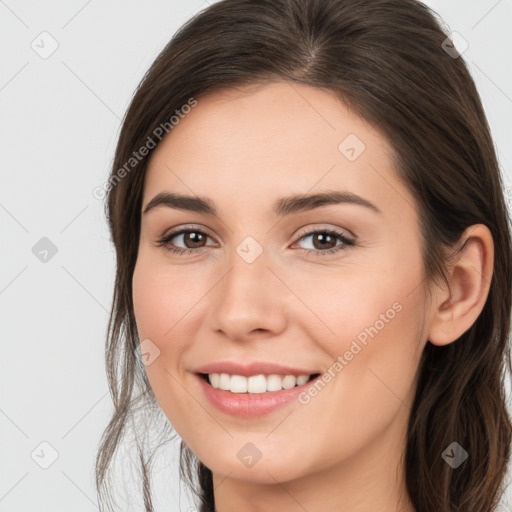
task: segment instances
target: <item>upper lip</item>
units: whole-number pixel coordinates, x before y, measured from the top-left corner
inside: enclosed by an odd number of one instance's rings
[[[242,364],[231,361],[222,361],[220,362],[215,362],[204,365],[195,369],[194,372],[203,374],[216,373],[224,373],[232,375],[250,376],[262,374],[268,375],[272,374],[297,376],[302,375],[310,375],[318,373],[319,371],[302,368],[294,368],[270,362],[254,362],[246,364]]]

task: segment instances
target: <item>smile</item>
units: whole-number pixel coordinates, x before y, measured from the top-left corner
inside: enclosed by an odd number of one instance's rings
[[[224,373],[210,373],[208,374],[201,374],[204,379],[214,388],[235,393],[239,393],[260,394],[270,392],[275,392],[289,389],[305,384],[320,374],[304,375],[286,375],[272,374],[268,375],[262,374],[247,376]]]
[[[232,374],[221,372],[212,372],[210,373],[195,373],[196,381],[199,385],[205,398],[218,410],[231,416],[242,418],[253,418],[263,416],[289,405],[301,406],[298,398],[300,394],[320,377],[321,373],[308,374],[302,373],[296,376],[271,373],[267,374],[246,375]]]

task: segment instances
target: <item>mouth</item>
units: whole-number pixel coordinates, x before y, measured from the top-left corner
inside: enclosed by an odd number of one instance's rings
[[[234,394],[264,394],[277,392],[303,386],[320,376],[320,373],[307,374],[301,375],[259,374],[247,376],[234,374],[220,373],[198,373],[196,374],[210,386],[216,389],[230,392]]]

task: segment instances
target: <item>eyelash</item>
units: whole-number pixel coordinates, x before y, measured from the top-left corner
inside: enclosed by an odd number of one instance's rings
[[[307,232],[300,235],[298,241],[299,242],[312,235],[319,234],[325,234],[333,236],[342,242],[342,243],[332,248],[321,251],[316,249],[298,249],[304,252],[319,256],[332,254],[355,245],[355,240],[348,237],[344,234],[333,229],[321,229]],[[197,252],[205,247],[201,247],[196,249],[180,248],[169,246],[170,241],[174,238],[182,234],[194,232],[209,237],[209,235],[202,230],[189,228],[183,228],[164,236],[155,242],[155,246],[162,247],[169,252],[180,255]]]

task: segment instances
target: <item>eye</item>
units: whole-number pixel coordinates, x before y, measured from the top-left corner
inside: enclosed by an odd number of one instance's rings
[[[204,243],[209,236],[207,233],[195,228],[182,228],[182,229],[172,232],[157,240],[156,245],[176,254],[188,254],[199,251],[203,247],[205,247]],[[181,240],[181,243],[185,244],[185,247],[176,247],[175,243],[170,242],[175,239],[178,241]]]
[[[351,246],[355,246],[355,240],[344,233],[331,229],[321,229],[308,232],[305,234],[300,235],[299,243],[311,237],[313,248],[307,249],[300,249],[307,253],[312,253],[316,255],[321,255],[332,254]],[[339,240],[340,244],[336,244]]]
[[[156,241],[155,246],[161,247],[170,252],[176,254],[190,254],[195,252],[199,252],[202,248],[207,247],[206,240],[211,237],[202,230],[195,228],[184,228],[170,233]],[[298,243],[312,237],[313,243],[313,248],[301,248],[302,251],[308,254],[322,255],[335,253],[348,247],[355,245],[355,240],[344,233],[331,229],[320,229],[301,234]],[[175,244],[181,241],[186,247],[179,247]]]

